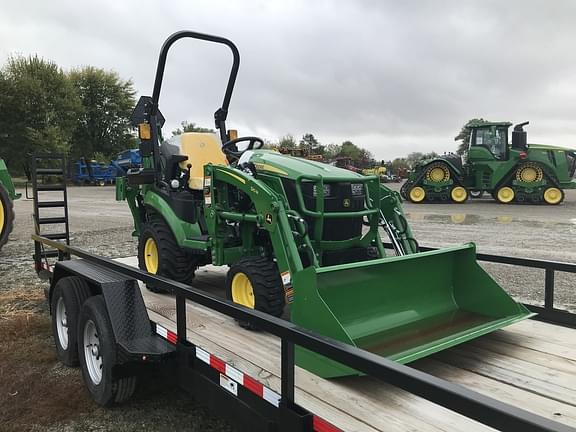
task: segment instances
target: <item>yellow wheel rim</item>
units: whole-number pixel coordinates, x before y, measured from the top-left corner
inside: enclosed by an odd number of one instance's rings
[[[454,188],[453,188],[451,192],[451,196],[453,201],[459,203],[466,201],[468,194],[465,188],[461,187],[462,186],[458,186]]]
[[[543,177],[543,171],[539,166],[535,165],[528,165],[522,167],[517,171],[516,178],[519,182],[520,181],[528,183],[541,181]]]
[[[411,201],[414,202],[420,202],[424,200],[426,195],[425,190],[421,187],[416,186],[410,190],[409,196]]]
[[[446,181],[450,178],[450,174],[448,170],[444,167],[439,166],[431,168],[427,175],[428,180],[429,180],[433,182],[441,182]]]
[[[507,203],[511,202],[514,198],[515,194],[513,189],[509,187],[503,187],[498,190],[497,197],[499,201],[503,203]]]
[[[255,305],[255,300],[253,288],[251,283],[248,277],[244,273],[240,272],[235,274],[232,280],[231,289],[232,295],[232,299],[235,303],[240,304],[249,308],[254,309]]]
[[[4,205],[1,199],[0,200],[0,234],[3,232],[4,228],[5,219],[4,212]]]
[[[158,249],[156,243],[153,238],[147,238],[144,248],[144,260],[146,269],[149,273],[156,274],[158,270],[159,264],[159,260]]]
[[[562,199],[562,193],[560,189],[553,187],[546,189],[544,193],[544,200],[549,204],[558,204]]]

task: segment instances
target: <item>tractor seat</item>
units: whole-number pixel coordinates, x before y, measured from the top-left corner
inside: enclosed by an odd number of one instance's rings
[[[210,163],[217,165],[228,165],[227,159],[221,149],[221,142],[219,136],[215,133],[204,133],[190,132],[174,136],[163,143],[160,150],[163,157],[167,160],[176,155],[187,156],[187,159],[179,163],[181,170],[187,170],[188,163],[192,165],[190,172],[189,188],[195,190],[203,190],[204,166]]]

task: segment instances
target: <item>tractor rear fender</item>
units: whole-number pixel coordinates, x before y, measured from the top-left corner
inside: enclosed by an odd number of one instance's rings
[[[0,185],[4,187],[10,198],[12,200],[19,198],[21,194],[17,194],[11,177],[9,173],[5,164],[4,160],[0,158]]]
[[[268,231],[279,270],[283,275],[289,271],[291,275],[301,271],[303,267],[291,227],[287,210],[283,197],[262,181],[237,169],[225,166],[208,164],[205,168],[204,192],[205,196],[205,214],[209,233],[213,240],[212,245],[217,244],[219,228],[226,221],[251,222]],[[257,214],[236,212],[227,210],[224,202],[225,198],[223,191],[225,184],[235,187],[246,194],[254,205]]]
[[[170,228],[179,246],[185,248],[207,250],[207,242],[196,240],[193,238],[199,238],[202,234],[199,224],[194,224],[183,221],[178,217],[168,203],[161,195],[156,192],[150,190],[145,193],[143,201],[147,213],[153,212],[162,217]]]

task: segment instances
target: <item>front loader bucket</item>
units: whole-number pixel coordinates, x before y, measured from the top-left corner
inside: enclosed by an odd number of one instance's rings
[[[402,363],[407,363],[461,343],[532,316],[524,306],[514,301],[476,262],[475,245],[470,244],[446,249],[356,263],[320,268],[311,267],[294,275],[293,282],[295,295],[291,310],[292,321],[300,326]],[[359,372],[300,347],[297,351],[297,364],[325,378],[357,374]]]

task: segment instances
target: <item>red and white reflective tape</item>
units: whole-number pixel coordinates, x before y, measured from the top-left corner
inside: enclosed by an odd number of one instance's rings
[[[196,347],[196,357],[200,360],[212,367],[233,380],[261,398],[264,399],[276,407],[279,407],[281,396],[277,393],[269,388],[225,362],[217,357],[198,347]]]
[[[165,328],[157,323],[155,323],[156,331],[157,334],[170,342],[170,343],[175,344],[177,343],[177,334]]]
[[[269,388],[265,386],[258,381],[235,368],[226,362],[201,348],[196,345],[196,357],[214,369],[220,372],[220,384],[227,390],[237,395],[237,384],[241,385],[253,393],[262,398],[274,406],[279,408],[281,395]],[[317,432],[342,432],[342,430],[323,419],[313,414],[313,430]],[[177,343],[177,335],[173,332],[156,323],[156,333],[173,344]]]
[[[343,431],[325,420],[315,415],[313,415],[313,430],[317,432],[341,432]]]
[[[36,270],[40,271],[41,270],[45,270],[51,273],[53,273],[53,270],[54,266],[50,265],[45,262],[41,262],[39,266],[37,264],[36,268],[37,266]]]

